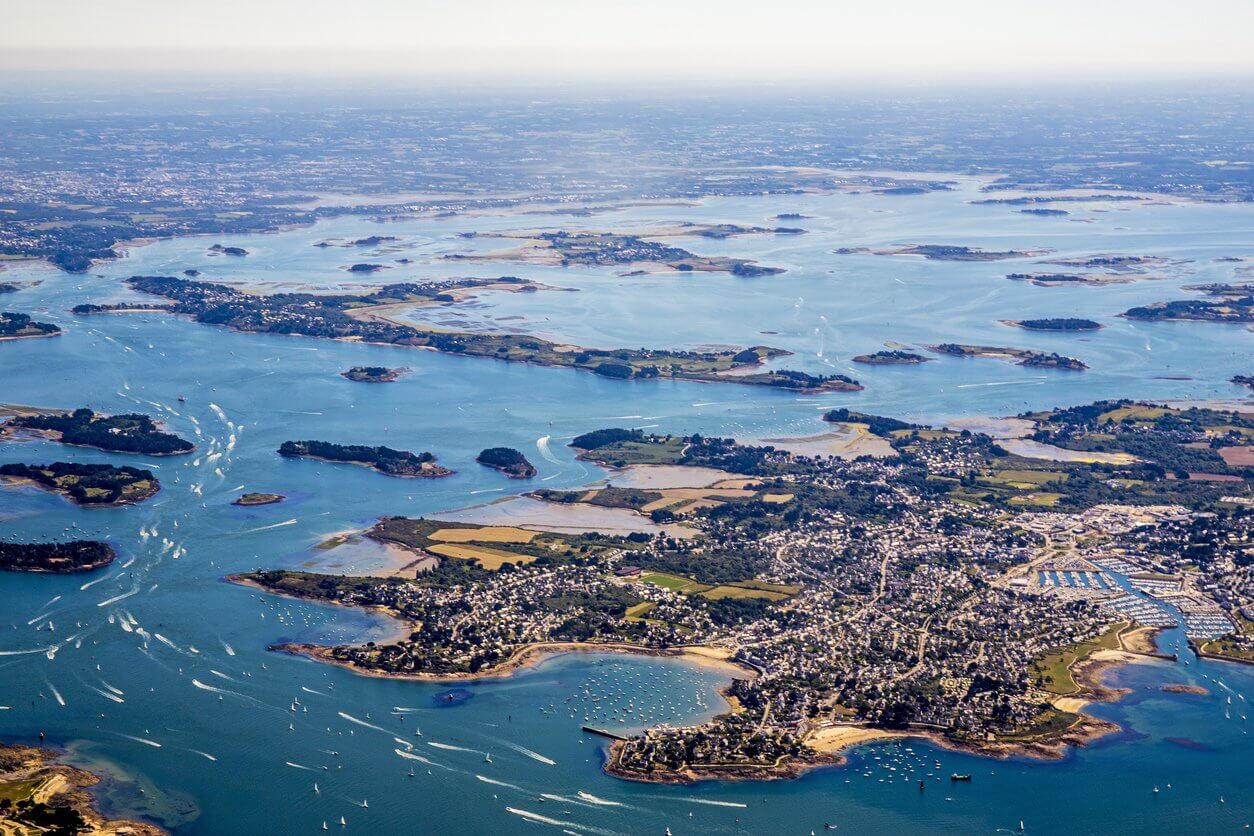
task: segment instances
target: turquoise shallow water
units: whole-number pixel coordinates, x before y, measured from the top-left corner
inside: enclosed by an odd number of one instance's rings
[[[383,224],[351,217],[278,234],[166,241],[135,249],[96,278],[28,268],[8,272],[5,280],[43,282],[4,299],[3,306],[57,322],[68,330],[61,338],[0,344],[0,402],[150,412],[202,446],[195,456],[151,461],[164,487],[156,499],[130,508],[84,510],[33,489],[0,489],[0,532],[25,540],[79,534],[109,538],[122,556],[110,569],[85,577],[0,576],[0,735],[28,740],[40,731],[72,748],[76,761],[116,776],[100,792],[111,812],[148,816],[187,833],[302,833],[340,817],[371,832],[573,830],[577,832],[810,832],[829,820],[848,833],[976,833],[1025,825],[1030,832],[1178,833],[1183,827],[1226,833],[1254,820],[1246,702],[1202,674],[1254,699],[1254,669],[1209,663],[1140,665],[1113,672],[1111,681],[1134,690],[1124,702],[1092,709],[1128,729],[1057,764],[997,763],[900,743],[863,747],[845,768],[822,770],[796,782],[662,787],[619,782],[600,773],[600,742],[579,732],[584,716],[632,703],[651,721],[687,722],[719,711],[721,674],[666,660],[597,656],[563,656],[505,681],[469,684],[470,698],[446,708],[432,698],[447,686],[376,680],[264,650],[279,640],[342,641],[386,637],[392,625],[373,615],[271,597],[220,581],[227,572],[304,563],[308,548],[332,532],[366,526],[381,514],[424,514],[483,502],[525,489],[472,461],[483,447],[507,444],[528,452],[549,488],[582,485],[602,473],[573,459],[562,440],[602,425],[632,424],[753,438],[817,432],[820,410],[837,405],[910,417],[998,415],[1103,397],[1242,398],[1229,376],[1249,372],[1251,334],[1238,328],[1201,324],[1135,324],[1113,316],[1131,305],[1180,296],[1180,285],[1232,278],[1234,266],[1213,258],[1254,255],[1254,209],[1240,206],[1155,206],[1043,219],[964,203],[964,193],[914,197],[800,196],[716,200],[697,208],[652,207],[571,220],[542,215]],[[374,277],[385,282],[454,275],[522,275],[578,293],[492,294],[463,309],[422,312],[424,319],[533,331],[603,347],[770,343],[797,352],[781,366],[852,372],[868,386],[861,394],[802,397],[750,388],[655,381],[623,384],[579,373],[380,347],[234,333],[155,313],[74,318],[66,309],[79,302],[126,298],[122,277],[200,269],[206,279],[328,287],[351,280],[343,265],[414,258]],[[775,278],[616,276],[615,271],[440,262],[438,253],[496,249],[496,241],[456,239],[458,231],[547,227],[600,229],[679,220],[765,224],[777,212],[811,214],[804,237],[680,241],[696,253],[750,256],[789,271]],[[1001,279],[1023,263],[958,264],[866,255],[831,256],[834,247],[915,243],[1056,249],[1059,255],[1158,254],[1194,260],[1172,279],[1100,288],[1040,288]],[[1093,369],[1080,375],[1034,371],[995,361],[941,360],[914,368],[857,368],[848,359],[884,343],[957,341],[1045,348],[1082,357]],[[433,451],[459,474],[429,483],[390,479],[360,468],[279,459],[273,451],[288,438],[321,438]],[[136,463],[134,458],[34,441],[0,446],[0,461],[74,460]],[[1084,338],[1008,330],[998,319],[1080,314],[1109,326]],[[336,374],[354,364],[409,366],[412,374],[382,387],[351,383]],[[316,241],[374,234],[400,236],[396,253],[314,248]],[[242,489],[282,492],[289,502],[249,510],[228,505]],[[1202,682],[1210,697],[1163,694],[1166,682]],[[244,260],[206,255],[216,241],[250,249]],[[394,736],[409,742],[428,764],[401,757]],[[975,774],[969,786],[931,779],[955,771]],[[536,441],[548,434],[555,463],[537,454]],[[48,613],[56,631],[34,629]]]

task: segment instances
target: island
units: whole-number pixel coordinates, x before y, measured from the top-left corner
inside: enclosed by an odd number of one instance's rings
[[[13,416],[0,426],[0,437],[11,437],[24,433],[46,437],[67,444],[92,447],[113,452],[137,453],[152,456],[183,455],[191,452],[196,448],[192,443],[175,435],[161,431],[156,423],[147,415],[138,413],[111,415],[98,415],[88,408],[80,408],[68,413],[44,413]]]
[[[376,272],[385,269],[385,265],[370,263],[356,263],[346,268],[349,272],[359,274],[367,274]]]
[[[370,247],[392,242],[398,240],[396,236],[387,236],[374,235],[349,241],[325,240],[314,245],[320,248],[339,247]]]
[[[20,289],[19,286],[9,283],[0,282],[0,294],[12,293],[16,292]]]
[[[1230,379],[1233,384],[1242,385],[1249,387],[1254,388],[1254,375],[1241,375],[1239,374],[1234,376]]]
[[[95,774],[57,761],[53,752],[46,748],[15,744],[0,744],[0,830],[16,836],[31,834],[122,834],[126,836],[163,836],[165,830],[146,823],[124,820],[109,820],[98,811],[95,799],[87,790],[101,781]]]
[[[1155,303],[1130,309],[1121,314],[1124,318],[1143,321],[1197,321],[1223,323],[1254,323],[1254,286],[1248,283],[1237,284],[1215,283],[1188,286],[1184,289],[1202,293],[1211,298],[1199,300],[1179,300]]]
[[[1183,260],[1159,256],[1139,255],[1098,255],[1055,259],[1043,263],[1086,269],[1098,269],[1119,272],[1144,272],[1146,268],[1176,266],[1188,263]]]
[[[1141,275],[1133,273],[1074,273],[1039,272],[1035,273],[1011,273],[1005,277],[1010,280],[1027,282],[1042,287],[1079,286],[1100,286],[1127,283],[1144,280],[1164,279],[1168,277],[1159,275]]]
[[[159,482],[151,471],[128,466],[56,462],[46,465],[30,465],[15,463],[0,465],[0,479],[31,484],[66,497],[76,504],[86,506],[115,506],[135,503],[153,497],[159,490]]]
[[[626,266],[642,264],[680,272],[724,272],[747,278],[774,275],[784,272],[781,268],[761,266],[750,260],[730,257],[704,257],[666,243],[662,239],[687,236],[721,239],[740,235],[781,234],[791,235],[803,233],[803,229],[746,227],[729,224],[680,224],[626,233],[606,232],[527,231],[492,233],[463,233],[462,237],[500,239],[516,242],[512,249],[486,253],[446,255],[446,259],[465,261],[513,261],[561,266]]]
[[[355,366],[339,374],[343,377],[354,382],[368,382],[373,383],[394,382],[409,369],[403,367],[391,368],[376,366]]]
[[[931,260],[970,262],[984,262],[1033,257],[1045,254],[1049,250],[1023,251],[1012,250],[994,251],[960,245],[915,244],[874,249],[862,247],[842,248],[832,251],[836,254],[848,254],[869,253],[878,255],[913,256]]]
[[[250,253],[244,248],[233,246],[225,246],[221,244],[215,244],[208,248],[211,253],[239,257],[246,256]]]
[[[1029,208],[1017,210],[1022,214],[1045,217],[1066,216],[1070,214],[1067,210],[1048,208]]]
[[[1017,320],[1001,320],[1003,324],[1028,330],[1041,331],[1094,331],[1103,328],[1101,324],[1093,320],[1081,318],[1039,318],[1041,319]]]
[[[224,285],[173,278],[135,276],[127,281],[134,289],[173,300],[172,313],[191,316],[200,322],[254,332],[302,335],[427,349],[446,353],[585,370],[616,379],[645,380],[659,378],[769,386],[804,392],[860,391],[859,382],[843,375],[818,376],[789,370],[752,370],[790,352],[765,346],[704,352],[654,349],[594,349],[553,342],[529,335],[428,330],[389,318],[384,312],[396,306],[415,304],[454,304],[460,293],[489,286],[531,287],[525,280],[505,278],[493,280],[466,279],[389,285],[371,293],[335,295],[292,293],[269,295],[249,294]]]
[[[286,497],[280,494],[273,493],[251,492],[242,494],[231,503],[237,506],[254,506],[274,504],[284,501]]]
[[[831,422],[860,425],[889,447],[890,455],[843,460],[721,438],[609,427],[583,432],[570,442],[583,458],[617,470],[618,485],[539,493],[552,504],[590,504],[647,515],[682,514],[690,536],[662,526],[621,535],[581,534],[476,522],[385,516],[365,535],[402,552],[407,576],[357,577],[263,568],[232,579],[280,594],[386,611],[405,621],[406,633],[390,641],[360,645],[277,644],[271,649],[308,656],[372,676],[448,681],[507,676],[552,654],[584,651],[679,656],[723,666],[730,677],[727,712],[697,725],[620,733],[617,726],[589,726],[614,738],[605,768],[614,776],[649,782],[788,778],[841,761],[844,748],[871,740],[917,737],[949,749],[999,758],[1055,759],[1118,728],[1084,712],[1089,702],[1119,699],[1126,692],[1104,685],[1102,674],[1113,666],[1163,657],[1153,638],[1185,609],[1189,639],[1230,659],[1254,652],[1254,633],[1244,628],[1254,570],[1244,538],[1254,511],[1238,500],[1254,489],[1254,473],[1226,453],[1247,448],[1254,418],[1232,411],[1128,401],[1105,401],[1021,415],[1016,420],[1037,444],[1032,457],[1012,453],[989,435],[841,409],[824,415]],[[615,714],[576,693],[569,708],[589,714]],[[1085,456],[1100,449],[1129,454],[1117,459]],[[1221,478],[1181,478],[1179,471]]]
[[[1201,696],[1206,696],[1210,693],[1206,688],[1192,684],[1174,683],[1169,683],[1161,686],[1162,691],[1168,693],[1185,694]]]
[[[346,463],[367,467],[389,476],[409,478],[438,478],[452,475],[453,471],[435,464],[436,457],[428,452],[417,454],[384,446],[344,445],[322,441],[308,440],[304,441],[284,441],[278,451],[279,455],[290,458],[312,458],[326,461]]]
[[[116,557],[114,550],[106,543],[98,541],[77,540],[63,543],[56,542],[23,544],[0,541],[0,570],[37,573],[68,574],[95,570],[111,563]]]
[[[59,336],[62,330],[55,324],[34,321],[29,315],[10,312],[0,312],[0,341]]]
[[[871,365],[902,365],[919,364],[932,361],[931,359],[915,353],[895,349],[893,350],[883,350],[868,354],[857,355],[852,358],[854,362]]]
[[[476,457],[476,461],[484,465],[495,469],[513,478],[533,478],[537,473],[536,469],[521,452],[512,448],[502,447],[486,448]]]
[[[944,343],[927,347],[937,354],[958,357],[983,357],[1014,360],[1017,365],[1036,368],[1047,368],[1077,371],[1085,370],[1089,367],[1080,360],[1055,353],[1016,348]]]

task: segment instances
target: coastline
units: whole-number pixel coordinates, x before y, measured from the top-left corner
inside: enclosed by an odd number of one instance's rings
[[[685,646],[666,648],[656,648],[617,642],[542,642],[520,646],[509,658],[494,666],[476,672],[440,673],[379,671],[331,657],[332,647],[302,643],[287,643],[271,645],[266,649],[305,657],[315,661],[339,666],[362,676],[377,678],[443,683],[506,679],[521,671],[533,668],[552,658],[571,653],[621,653],[633,655],[676,658],[729,673],[743,679],[757,677],[757,671],[732,661],[730,651],[704,646]],[[230,578],[233,582],[278,594],[254,582]]]
[[[622,768],[618,761],[627,741],[616,741],[609,747],[603,767],[605,773],[621,779],[647,783],[688,784],[706,780],[781,780],[798,778],[813,770],[844,765],[848,761],[845,752],[864,744],[895,739],[918,739],[945,750],[999,760],[1019,758],[1045,762],[1062,760],[1069,751],[1123,730],[1118,725],[1083,713],[1083,708],[1092,702],[1116,702],[1129,693],[1129,689],[1113,688],[1101,681],[1105,672],[1129,664],[1150,662],[1155,657],[1128,651],[1102,650],[1076,664],[1072,674],[1081,688],[1077,696],[1060,696],[1053,701],[1056,709],[1077,715],[1076,721],[1063,731],[1034,738],[975,741],[956,740],[932,729],[888,729],[853,723],[824,726],[808,731],[802,741],[811,751],[800,756],[770,764],[727,764],[715,766],[688,766],[680,770],[646,773]]]
[[[61,762],[62,753],[47,747],[18,744],[0,744],[0,782],[7,784],[32,784],[28,799],[38,805],[70,809],[81,816],[87,828],[84,832],[109,836],[163,836],[168,832],[154,824],[124,819],[109,819],[99,811],[95,800],[87,790],[103,781],[101,775]],[[38,829],[6,817],[0,820],[0,832],[16,834],[42,832]]]
[[[239,574],[232,574],[224,577],[224,582],[240,586],[252,588],[265,593],[295,600],[312,601],[335,606],[347,606],[336,602],[305,596],[297,595],[282,591],[271,589]],[[408,637],[414,622],[398,611],[382,606],[351,605],[359,609],[385,616],[397,622],[396,632],[390,635],[387,640],[400,640]],[[266,649],[273,649],[279,646],[271,646]],[[312,648],[317,645],[307,645]]]

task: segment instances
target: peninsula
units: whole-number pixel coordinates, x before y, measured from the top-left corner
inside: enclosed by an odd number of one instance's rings
[[[153,420],[145,414],[133,413],[107,416],[97,414],[88,408],[80,408],[68,413],[44,413],[13,416],[0,426],[0,437],[14,437],[23,433],[43,436],[67,444],[92,447],[107,451],[133,453],[154,456],[179,455],[189,453],[196,448],[192,443],[175,435],[161,431]]]
[[[89,571],[100,568],[112,562],[116,555],[112,548],[105,542],[77,540],[64,543],[37,543],[27,544],[0,542],[0,570],[39,573],[65,574]]]
[[[435,464],[436,457],[428,452],[417,454],[383,446],[345,445],[313,440],[303,441],[285,441],[278,450],[279,455],[290,458],[312,458],[327,461],[353,464],[367,467],[389,476],[409,478],[438,478],[452,475],[453,471]]]
[[[168,277],[133,277],[127,281],[134,289],[175,300],[170,312],[187,315],[203,323],[228,326],[239,330],[359,341],[426,349],[459,355],[580,369],[616,379],[646,380],[656,378],[771,386],[806,392],[857,391],[863,387],[845,375],[814,375],[788,370],[750,370],[790,352],[764,346],[706,352],[645,349],[594,349],[552,342],[534,336],[426,330],[378,316],[378,310],[408,303],[455,303],[457,292],[509,280],[455,280],[417,284],[388,285],[372,293],[359,295],[279,294],[267,296],[244,293],[228,286]]]
[[[536,469],[521,452],[513,448],[501,447],[484,449],[476,458],[479,463],[497,470],[513,478],[533,478],[537,473]]]
[[[47,465],[5,464],[0,466],[0,478],[10,481],[29,483],[66,497],[78,505],[95,506],[132,504],[152,497],[159,491],[159,483],[152,471],[126,466],[55,462]]]

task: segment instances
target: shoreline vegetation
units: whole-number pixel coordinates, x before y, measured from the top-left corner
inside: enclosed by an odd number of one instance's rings
[[[127,466],[55,462],[47,465],[28,465],[17,463],[0,465],[0,479],[22,484],[32,484],[44,490],[61,495],[80,506],[117,506],[136,503],[154,496],[160,488],[159,481],[151,471]]]
[[[332,655],[330,647],[303,643],[281,643],[268,646],[268,650],[306,657],[312,660],[338,666],[367,677],[442,683],[454,683],[508,678],[517,673],[540,666],[545,662],[562,655],[574,653],[616,653],[667,658],[677,658],[707,667],[715,668],[742,678],[757,676],[757,671],[735,661],[730,651],[716,647],[696,646],[653,647],[617,642],[538,642],[520,647],[504,661],[472,673],[390,672],[368,667]],[[272,592],[268,587],[232,576],[230,581]]]
[[[59,336],[63,332],[59,326],[49,323],[34,321],[29,315],[11,312],[0,312],[0,341],[8,341]]]
[[[191,453],[196,447],[192,443],[175,435],[161,431],[158,425],[148,415],[137,413],[110,415],[97,414],[85,407],[69,412],[42,410],[13,414],[0,427],[0,438],[12,438],[25,433],[71,445],[92,447],[111,452],[133,453],[151,456],[171,456]]]
[[[115,834],[119,836],[163,836],[167,832],[156,825],[130,820],[111,820],[102,814],[88,789],[102,781],[96,774],[58,761],[58,754],[49,748],[15,744],[0,744],[0,793],[9,804],[0,813],[0,831],[14,834],[41,833],[69,833]]]
[[[63,543],[54,542],[25,544],[0,542],[0,570],[23,572],[57,574],[67,574],[92,571],[112,563],[116,557],[114,549],[106,543],[98,541],[75,540]]]
[[[554,367],[576,368],[616,380],[645,380],[658,378],[768,386],[806,393],[862,390],[860,383],[844,375],[813,375],[795,370],[753,370],[768,361],[791,354],[784,350],[765,346],[705,352],[656,349],[595,349],[553,342],[529,335],[427,330],[370,313],[416,302],[456,303],[455,292],[501,282],[526,286],[526,279],[466,280],[388,285],[368,294],[323,295],[303,293],[264,295],[246,293],[224,285],[165,277],[134,276],[126,281],[135,290],[173,300],[172,313],[190,316],[199,322],[229,327],[239,331],[297,335],[391,345]]]
[[[1002,324],[1027,330],[1036,331],[1049,331],[1078,332],[1095,331],[1105,327],[1093,320],[1081,318],[1039,318],[1041,319],[1017,320],[999,320]]]
[[[282,502],[287,498],[283,495],[275,493],[249,492],[243,494],[234,500],[231,504],[238,506],[255,506],[275,504]]]
[[[355,366],[339,374],[343,377],[353,382],[383,383],[395,381],[409,369],[404,367],[392,368],[377,366]]]
[[[1186,290],[1202,293],[1207,299],[1178,300],[1154,303],[1129,309],[1120,315],[1124,318],[1141,321],[1190,321],[1241,324],[1254,323],[1254,283],[1212,283],[1186,286]]]
[[[533,464],[518,450],[504,447],[486,448],[476,457],[476,461],[483,465],[494,469],[516,479],[529,479],[537,475],[537,471]]]
[[[308,458],[331,462],[351,464],[366,467],[389,476],[405,478],[439,478],[453,475],[454,471],[435,464],[436,457],[428,452],[417,454],[384,446],[346,445],[314,440],[300,441],[284,441],[277,453],[286,458]]]
[[[897,349],[883,350],[868,354],[857,355],[852,358],[853,362],[871,365],[915,365],[933,361],[932,359],[919,354]]]
[[[985,346],[950,343],[926,346],[929,350],[939,354],[957,357],[980,357],[1011,360],[1017,365],[1033,368],[1047,368],[1074,371],[1084,371],[1089,367],[1081,360],[1054,353],[1007,347]]]

